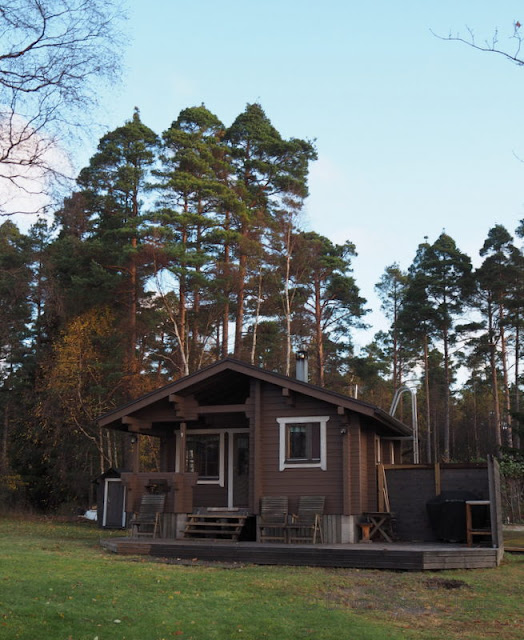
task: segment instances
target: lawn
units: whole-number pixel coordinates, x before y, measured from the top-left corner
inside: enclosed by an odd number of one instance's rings
[[[52,520],[3,518],[0,522],[0,638],[7,640],[158,640],[175,638],[201,640],[241,638],[248,640],[270,639],[394,640],[401,639],[442,640],[480,640],[490,638],[517,640],[524,638],[524,604],[522,596],[524,573],[524,555],[508,555],[499,569],[424,573],[276,567],[171,564],[109,554],[99,547],[100,531],[90,523],[65,523]]]

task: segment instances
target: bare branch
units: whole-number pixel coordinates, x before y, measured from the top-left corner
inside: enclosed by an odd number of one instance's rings
[[[430,30],[434,36],[442,40],[461,42],[477,50],[484,52],[496,53],[513,62],[519,65],[524,65],[524,59],[521,55],[523,40],[520,29],[522,25],[519,21],[515,21],[513,25],[513,34],[507,38],[513,41],[515,47],[513,51],[507,51],[499,46],[499,38],[498,29],[495,29],[491,40],[485,40],[481,45],[476,42],[474,31],[470,27],[466,27],[469,37],[463,37],[458,33],[455,35],[442,36]]]
[[[120,0],[3,0],[0,9],[0,193],[4,194],[4,184],[10,195],[0,203],[0,214],[13,213],[8,204],[18,188],[21,193],[49,193],[50,186],[70,177],[64,169],[63,154],[57,150],[65,148],[78,131],[89,122],[99,94],[99,84],[103,81],[113,82],[117,79],[122,49],[119,27],[123,15],[119,5]]]

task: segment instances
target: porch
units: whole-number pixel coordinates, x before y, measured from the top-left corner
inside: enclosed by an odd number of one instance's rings
[[[100,540],[102,547],[111,552],[122,555],[147,556],[178,562],[221,562],[247,564],[326,567],[417,571],[459,569],[494,568],[500,563],[501,549],[482,547],[472,547],[456,544],[422,543],[323,544],[272,544],[252,542],[236,542],[220,540],[172,539],[148,539],[125,537]]]

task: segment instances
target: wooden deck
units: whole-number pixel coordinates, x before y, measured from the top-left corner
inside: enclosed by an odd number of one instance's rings
[[[422,571],[429,570],[491,568],[497,567],[500,551],[493,548],[446,544],[410,544],[400,543],[384,544],[380,543],[364,544],[274,544],[268,543],[198,540],[145,539],[122,537],[101,540],[101,545],[111,552],[127,555],[146,555],[158,558],[183,560],[229,562],[265,565],[282,565]]]

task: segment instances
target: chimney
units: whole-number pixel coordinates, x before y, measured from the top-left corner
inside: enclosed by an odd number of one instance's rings
[[[296,352],[296,379],[304,382],[308,382],[308,353],[306,349],[302,349]]]

